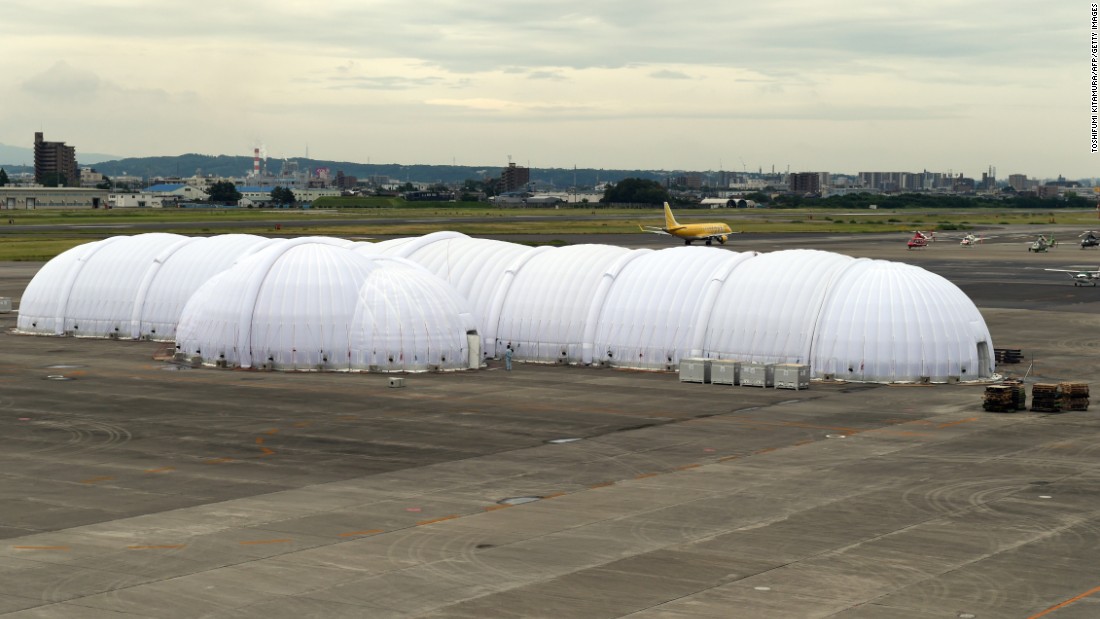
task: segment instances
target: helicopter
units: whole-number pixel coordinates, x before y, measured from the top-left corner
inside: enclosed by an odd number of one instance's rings
[[[928,242],[936,240],[935,233],[934,231],[927,233],[920,231],[914,231],[913,237],[908,240],[907,245],[907,249],[922,248],[927,247]]]
[[[1054,247],[1056,243],[1052,234],[1049,238],[1043,235],[1039,235],[1036,240],[1032,241],[1028,247],[1028,251],[1037,253],[1041,252],[1045,252]]]
[[[982,237],[972,234],[968,234],[962,237],[957,237],[960,241],[960,245],[963,246],[968,247],[980,244],[985,241],[997,237]]]
[[[1092,230],[1083,232],[1079,237],[1081,238],[1080,245],[1082,250],[1089,247],[1096,247],[1100,246],[1100,237],[1097,236],[1097,232]]]

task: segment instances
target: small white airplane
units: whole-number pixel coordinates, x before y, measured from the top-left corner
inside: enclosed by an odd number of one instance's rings
[[[642,231],[673,236],[684,240],[686,245],[691,245],[693,241],[700,240],[705,241],[706,245],[711,245],[715,239],[721,244],[725,243],[729,235],[733,233],[726,223],[704,223],[682,224],[678,223],[672,214],[669,204],[664,202],[665,227],[639,226]]]
[[[981,243],[985,241],[997,237],[983,237],[972,234],[968,234],[962,237],[959,237],[961,246],[973,246]]]
[[[1066,273],[1073,281],[1075,286],[1082,286],[1090,284],[1095,287],[1098,279],[1100,279],[1100,268],[1094,271],[1086,270],[1056,269],[1046,268],[1045,271],[1060,272]]]

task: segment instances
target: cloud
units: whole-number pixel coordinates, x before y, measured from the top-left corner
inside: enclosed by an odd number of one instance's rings
[[[664,70],[660,70],[649,73],[649,76],[655,79],[672,80],[688,80],[692,79],[691,76],[686,73],[680,71]]]
[[[47,70],[31,77],[21,83],[22,90],[31,94],[45,97],[56,98],[76,99],[94,96],[103,86],[102,80],[94,73],[85,70],[74,68],[64,61],[58,61]]]

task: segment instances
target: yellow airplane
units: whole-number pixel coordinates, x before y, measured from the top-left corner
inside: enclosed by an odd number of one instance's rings
[[[726,223],[705,223],[683,224],[678,223],[672,213],[669,205],[666,201],[664,205],[665,221],[665,227],[638,226],[644,232],[669,235],[684,239],[686,245],[690,245],[697,240],[704,240],[707,245],[711,245],[713,240],[717,240],[721,244],[725,243],[729,235],[733,233]]]

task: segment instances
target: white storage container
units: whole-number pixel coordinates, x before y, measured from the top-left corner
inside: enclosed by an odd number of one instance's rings
[[[711,382],[715,384],[738,385],[740,382],[741,362],[732,360],[711,360]]]
[[[690,382],[707,383],[711,382],[711,368],[712,360],[703,358],[685,358],[680,361],[679,369],[680,379],[681,382]]]
[[[797,390],[809,388],[810,367],[805,364],[777,364],[774,369],[774,387],[777,389],[792,389]]]
[[[771,387],[774,385],[774,374],[775,364],[769,363],[746,363],[741,366],[740,386]]]

